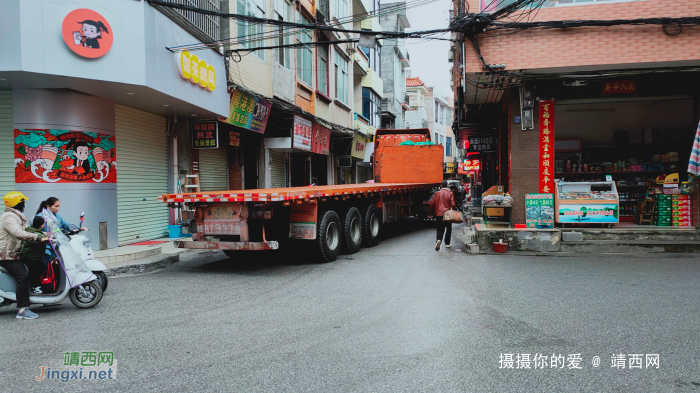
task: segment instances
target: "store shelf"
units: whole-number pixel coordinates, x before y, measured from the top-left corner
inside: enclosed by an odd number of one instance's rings
[[[616,185],[617,188],[640,188],[653,187],[655,186],[643,185]]]
[[[620,199],[621,202],[631,202],[645,200],[643,199]]]

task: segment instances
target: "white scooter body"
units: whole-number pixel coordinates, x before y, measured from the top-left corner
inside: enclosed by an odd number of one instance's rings
[[[103,272],[106,270],[106,266],[100,261],[95,259],[94,260],[93,251],[91,247],[90,241],[88,237],[83,235],[69,235],[71,247],[72,247],[91,271],[96,272]]]
[[[103,291],[106,291],[108,284],[108,279],[105,272],[106,271],[106,267],[101,261],[94,259],[93,252],[91,245],[91,240],[89,237],[79,234],[81,230],[73,225],[71,225],[71,232],[65,234],[69,237],[71,246],[90,270],[97,276],[97,281],[102,285]],[[82,228],[84,220],[85,214],[83,211],[80,216],[80,224]]]

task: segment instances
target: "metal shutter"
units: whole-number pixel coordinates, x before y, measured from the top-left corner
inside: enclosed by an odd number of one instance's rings
[[[163,117],[115,104],[117,170],[118,245],[165,237],[169,221],[167,204],[158,202],[158,196],[167,192],[167,155],[166,123]]]
[[[228,182],[228,167],[227,152],[225,147],[214,149],[199,149],[199,165],[200,187],[200,191],[225,191],[229,189]]]
[[[15,191],[14,152],[14,137],[13,114],[12,91],[0,91],[0,196],[3,196],[9,192]]]
[[[270,149],[269,153],[270,155],[270,174],[271,188],[282,188],[286,187],[286,167],[285,169],[286,152],[274,149]]]

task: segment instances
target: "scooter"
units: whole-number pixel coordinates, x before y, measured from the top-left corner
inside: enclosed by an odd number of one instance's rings
[[[47,214],[45,214],[45,223],[51,244],[56,253],[59,264],[55,275],[57,282],[55,291],[51,293],[35,294],[30,294],[30,304],[41,305],[49,305],[59,303],[68,297],[75,306],[82,309],[92,308],[102,300],[103,290],[100,284],[96,281],[96,277],[90,270],[71,246],[70,239],[60,231],[56,220],[46,220]],[[0,267],[0,306],[16,303],[16,281],[4,268]]]
[[[106,267],[101,261],[94,259],[91,244],[91,240],[89,237],[79,234],[83,225],[85,217],[85,213],[81,211],[80,220],[80,227],[71,226],[69,231],[64,231],[70,240],[71,247],[74,249],[81,259],[96,276],[98,282],[102,287],[103,292],[106,291],[108,284],[108,279],[105,273]]]

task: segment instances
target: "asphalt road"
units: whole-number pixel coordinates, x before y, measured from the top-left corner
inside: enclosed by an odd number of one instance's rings
[[[642,258],[475,256],[451,250],[434,251],[434,230],[404,223],[378,246],[327,264],[308,264],[281,256],[238,263],[218,253],[184,254],[180,263],[155,273],[114,277],[101,304],[90,310],[79,310],[66,300],[61,306],[36,309],[41,318],[33,321],[14,320],[15,309],[0,308],[0,391],[115,391],[356,392],[523,392],[527,391],[628,392],[700,391],[700,260],[687,258]],[[118,367],[113,380],[36,381],[42,366],[59,370],[80,369],[63,365],[65,352],[113,351]],[[534,368],[500,368],[500,354],[529,354],[533,359],[536,353],[566,358],[564,368]],[[629,369],[628,354],[642,354],[642,369]],[[612,354],[625,354],[625,369],[612,368]],[[659,354],[659,368],[646,368],[646,354]],[[580,369],[569,369],[568,357],[581,354]],[[593,356],[600,356],[600,367],[592,366]]]

